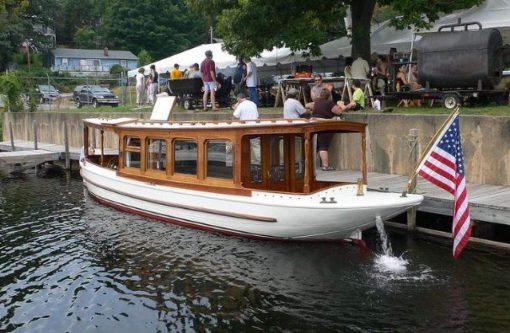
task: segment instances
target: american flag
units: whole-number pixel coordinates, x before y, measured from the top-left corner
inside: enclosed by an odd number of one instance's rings
[[[468,198],[464,173],[464,159],[460,136],[459,115],[457,111],[447,123],[436,141],[418,167],[418,174],[437,186],[442,188],[454,195],[454,209],[452,231],[454,241],[453,248],[453,257],[457,258],[467,243],[471,233],[470,216],[468,204]]]

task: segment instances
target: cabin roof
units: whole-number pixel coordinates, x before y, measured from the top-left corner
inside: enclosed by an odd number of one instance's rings
[[[236,128],[243,129],[265,127],[277,127],[293,125],[304,126],[309,125],[330,124],[334,123],[336,128],[340,130],[345,129],[363,131],[366,124],[363,123],[351,122],[340,120],[312,118],[313,119],[264,119],[240,121],[241,120],[203,121],[155,121],[130,118],[119,118],[115,119],[107,118],[90,118],[83,121],[87,124],[96,127],[109,127],[123,129],[141,129],[139,130],[162,129],[172,130],[181,129],[208,129],[215,130],[215,129]]]

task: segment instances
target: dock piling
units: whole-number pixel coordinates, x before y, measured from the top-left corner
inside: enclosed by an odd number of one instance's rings
[[[69,145],[68,130],[67,126],[67,122],[65,122],[63,123],[64,129],[64,145],[65,153],[64,151],[65,157],[65,168],[66,170],[70,170],[71,164],[70,160]]]
[[[33,134],[34,146],[34,150],[38,150],[38,146],[37,124],[36,120],[33,120],[32,124]]]
[[[11,147],[11,151],[15,151],[14,137],[13,134],[12,122],[9,122],[9,132]]]
[[[414,176],[415,174],[416,165],[418,161],[418,137],[419,129],[410,129],[408,134],[409,140],[410,151],[409,156],[409,176],[413,178],[411,183],[409,187],[409,193],[416,193],[416,189],[417,177]],[[416,208],[414,207],[407,211],[407,227],[409,231],[414,231],[416,228]]]

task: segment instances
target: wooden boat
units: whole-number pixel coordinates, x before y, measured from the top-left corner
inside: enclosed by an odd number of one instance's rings
[[[367,174],[365,124],[338,120],[313,119],[194,122],[178,122],[125,119],[95,119],[84,119],[84,152],[80,160],[82,177],[89,194],[103,204],[125,211],[184,226],[227,234],[259,239],[300,240],[337,240],[352,237],[373,226],[377,217],[387,219],[421,203],[423,196],[371,191],[367,191]],[[317,134],[335,132],[332,149],[337,153],[337,175],[348,180],[322,181],[315,147]]]

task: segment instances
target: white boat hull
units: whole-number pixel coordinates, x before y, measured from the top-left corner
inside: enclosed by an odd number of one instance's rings
[[[374,226],[376,217],[380,216],[383,220],[399,214],[414,206],[419,205],[424,198],[420,195],[408,195],[402,198],[400,194],[365,191],[363,196],[356,196],[356,185],[343,185],[311,194],[288,194],[258,191],[253,191],[251,196],[243,196],[222,194],[164,186],[117,176],[114,170],[102,168],[94,164],[81,162],[81,174],[88,192],[100,202],[118,209],[189,227],[258,239],[307,240],[339,240],[347,238],[358,231],[362,231]]]

